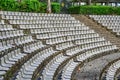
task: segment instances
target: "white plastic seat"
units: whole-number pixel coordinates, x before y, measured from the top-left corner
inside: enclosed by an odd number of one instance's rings
[[[62,80],[70,80],[71,78],[72,73],[75,68],[76,66],[77,68],[78,62],[75,62],[71,59],[66,65],[63,69],[62,72]]]
[[[114,80],[114,75],[115,77],[116,72],[120,67],[120,61],[119,60],[110,65],[107,71],[106,76],[106,80]]]
[[[115,32],[117,36],[118,35],[119,37],[119,34],[116,33],[120,31],[118,30],[120,29],[114,30],[118,27],[115,26],[119,25],[119,16],[109,15],[110,16],[106,15],[98,15],[94,16],[94,15],[91,16],[92,15],[88,16],[92,18],[97,21],[99,22],[97,23],[103,24],[101,25],[108,27],[106,28],[111,30],[112,28],[112,32]]]
[[[60,54],[57,56],[52,60],[51,60],[45,68],[43,72],[43,79],[45,80],[49,80],[47,79],[52,80],[53,79],[53,75],[54,75],[56,69],[60,64],[62,62],[69,57],[65,56],[62,56],[64,55]]]
[[[75,45],[71,42],[65,42],[63,43],[57,44],[56,47],[57,50],[61,50],[66,48],[74,46]]]
[[[30,80],[32,77],[33,73],[35,70],[42,62],[44,60],[51,55],[52,55],[57,51],[55,51],[51,48],[53,47],[46,49],[40,52],[29,60],[30,61],[26,61],[28,62],[24,64],[19,72],[17,76],[17,79],[19,80],[20,78]]]
[[[25,52],[30,53],[34,52],[34,51],[39,49],[43,47],[44,47],[44,46],[40,40],[39,42],[37,42],[27,45],[23,47],[24,51]]]

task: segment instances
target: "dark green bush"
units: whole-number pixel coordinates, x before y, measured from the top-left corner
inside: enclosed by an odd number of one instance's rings
[[[53,14],[54,13],[59,13],[60,11],[60,4],[59,3],[55,3],[55,2],[51,4]]]
[[[79,6],[75,7],[70,7],[69,9],[69,13],[76,14],[100,14],[98,15],[107,14],[105,15],[110,14],[118,14],[119,16],[120,12],[120,7],[116,7],[106,6]]]
[[[47,4],[45,3],[40,3],[41,7],[40,6],[40,11],[39,12],[45,13],[47,9]]]
[[[0,6],[1,10],[3,10],[16,11],[18,8],[18,3],[14,0],[0,0]]]
[[[40,2],[37,0],[24,0],[20,3],[19,7],[20,11],[35,12],[39,12],[40,10],[40,6],[41,8]]]
[[[39,0],[22,0],[22,2],[18,2],[14,0],[0,0],[0,10],[11,11],[15,11],[30,12],[36,12],[45,13],[47,9],[47,4],[42,2],[39,2]],[[58,3],[53,3],[51,4],[52,10],[52,12],[55,13],[59,13],[60,11],[60,4]]]

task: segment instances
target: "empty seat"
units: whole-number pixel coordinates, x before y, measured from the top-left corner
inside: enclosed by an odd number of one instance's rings
[[[24,34],[23,35],[23,30],[16,30],[14,31],[11,30],[7,31],[1,31],[0,34],[0,39],[13,38],[14,37],[23,36]]]
[[[56,70],[63,64],[65,64],[62,62],[69,62],[59,71],[62,71],[62,80],[70,80],[73,72],[79,61],[80,62],[82,62],[87,59],[90,58],[95,55],[104,54],[104,53],[113,51],[117,49],[119,49],[114,45],[113,45],[108,41],[101,37],[95,31],[91,29],[83,23],[77,20],[75,20],[75,18],[68,14],[57,14],[37,13],[19,12],[5,11],[0,11],[1,20],[0,21],[0,80],[4,80],[4,78],[10,73],[6,73],[10,70],[17,73],[14,75],[12,74],[15,80],[30,80],[35,77],[39,70],[41,71],[40,74],[42,73],[42,79],[45,80],[52,80],[54,77]],[[92,17],[100,23],[101,23],[106,26],[110,26],[108,28],[113,30],[113,32],[117,32],[117,36],[119,33],[119,20],[118,16],[114,16],[96,15],[90,15],[90,17]],[[16,64],[20,64],[19,69],[15,67],[16,70],[11,70],[11,68],[13,69]],[[74,62],[73,57],[75,57],[78,62]],[[42,66],[42,69],[38,69],[38,68]],[[67,60],[72,59],[69,61]]]
[[[64,55],[60,54],[54,58],[53,57],[53,61],[52,59],[48,64],[48,66],[47,64],[43,71],[42,76],[43,74],[43,80],[53,80],[53,78],[55,71],[60,64],[66,59],[69,57],[65,56],[62,56]]]
[[[14,50],[8,53],[0,59],[1,63],[0,64],[0,76],[4,76],[9,69],[14,65],[15,65],[16,61],[17,62],[25,56],[27,55],[23,53],[21,53],[20,49],[15,49],[17,50]]]
[[[112,30],[112,32],[115,32],[117,36],[119,36],[118,32],[120,32],[119,28],[120,29],[119,25],[120,25],[119,19],[120,21],[120,16],[118,14],[117,16],[113,15],[89,15],[89,17],[93,18],[95,20],[99,23],[106,27],[108,29]]]
[[[115,76],[117,71],[120,67],[120,60],[119,60],[115,62],[109,66],[105,77],[106,77],[106,80],[114,80],[115,79],[114,76]]]
[[[100,54],[105,52],[109,52],[117,49],[118,48],[114,45],[106,45],[108,46],[104,46],[90,50],[89,50],[82,54],[78,56],[77,57],[78,62],[79,61],[83,61],[88,58],[92,57],[93,55]]]
[[[35,70],[36,68],[37,70],[37,68],[40,64],[43,65],[41,63],[48,57],[56,53],[57,52],[53,50],[51,46],[50,48],[45,49],[40,52],[36,55],[34,56],[28,61],[23,65],[18,73],[17,78],[16,76],[16,80],[20,80],[24,79],[27,80],[31,80],[33,73]]]
[[[23,49],[25,53],[31,53],[37,50],[43,48],[41,47],[45,47],[44,46],[41,41],[37,41],[39,42],[35,42],[28,45],[23,46]]]
[[[76,62],[74,62],[72,58],[66,65],[63,69],[62,72],[62,79],[60,80],[71,80],[72,72],[74,71],[75,67],[78,67],[76,66],[80,63]]]
[[[7,24],[1,25],[0,23],[0,31],[5,31],[10,30],[14,30],[12,26],[13,25],[5,25]]]
[[[60,50],[70,47],[75,45],[71,42],[65,42],[63,43],[57,44],[56,47],[57,50]]]
[[[6,24],[4,22],[4,20],[0,20],[0,25],[2,24]]]

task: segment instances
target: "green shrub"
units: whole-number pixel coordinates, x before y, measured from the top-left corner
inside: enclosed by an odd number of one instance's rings
[[[47,4],[45,3],[40,3],[41,7],[40,6],[40,11],[39,12],[45,13],[47,9]]]
[[[105,15],[110,14],[120,14],[120,7],[116,7],[106,6],[79,6],[75,7],[70,7],[69,9],[69,13],[76,14],[100,14],[98,15],[107,14]]]
[[[41,8],[40,2],[36,0],[24,0],[20,3],[19,7],[20,11],[35,12],[39,12],[40,10],[40,6]]]
[[[59,3],[55,3],[55,2],[51,4],[53,14],[54,13],[59,13],[60,11],[60,4]]]
[[[0,0],[0,10],[12,11],[16,11],[29,12],[36,12],[45,13],[47,9],[47,4],[42,2],[40,2],[37,0],[23,0],[20,2],[18,2],[14,0]],[[52,10],[52,12],[55,13],[59,13],[60,11],[60,4],[58,3],[53,3],[51,4]]]
[[[74,13],[72,14],[76,13],[80,13],[79,10],[80,12],[80,7],[72,7],[74,6],[71,7],[68,9],[69,13]],[[81,11],[82,11],[82,10],[81,9]]]
[[[0,0],[0,6],[1,10],[16,11],[18,8],[18,3],[14,0]]]

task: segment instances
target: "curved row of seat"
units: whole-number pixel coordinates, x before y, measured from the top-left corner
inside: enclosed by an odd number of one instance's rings
[[[112,30],[112,32],[116,33],[117,36],[120,36],[120,25],[119,27],[120,23],[119,20],[120,22],[120,16],[116,15],[89,15],[89,17],[94,19],[95,20],[99,23],[106,27],[108,27],[106,28]]]
[[[119,72],[120,67],[120,57],[119,57],[115,59],[106,64],[104,68],[103,68],[101,72],[100,79],[105,80],[119,80],[120,73],[119,75],[120,71]],[[118,53],[117,55],[119,55]]]
[[[34,24],[28,25],[30,24],[26,25],[28,24],[22,25],[24,24],[19,25],[19,28],[22,29],[30,29],[43,28],[47,28],[60,27],[78,27],[76,26],[80,27],[78,26],[84,26],[81,28],[90,28],[88,27],[84,27],[85,25],[84,24],[79,22],[81,24]]]
[[[3,31],[14,30],[12,26],[13,25],[4,24],[2,25],[1,23],[0,31]]]
[[[113,45],[108,41],[101,37],[93,30],[89,29],[89,27],[78,21],[69,15],[61,14],[50,14],[34,13],[16,12],[4,11],[0,11],[0,15],[2,16],[2,21],[6,20],[10,23],[8,24],[0,24],[0,80],[5,80],[3,79],[11,78],[8,72],[9,71],[14,71],[12,75],[12,77],[16,80],[30,80],[37,77],[38,75],[42,75],[41,79],[46,80],[52,80],[54,77],[56,70],[65,62],[69,59],[71,60],[61,69],[62,71],[62,75],[61,79],[64,80],[70,80],[71,78],[72,73],[75,67],[81,62],[95,55],[104,54],[105,52],[109,52],[119,49],[114,45]],[[17,70],[14,70],[14,69],[15,65],[19,66],[19,68],[15,68]],[[77,59],[78,63],[73,60],[73,57]],[[57,16],[59,20],[55,20]],[[32,16],[30,18],[26,18],[30,16]],[[37,72],[43,72],[41,73],[35,73]],[[45,19],[43,20],[41,22],[41,19]],[[49,20],[47,19],[52,18]],[[31,20],[28,19],[33,19]],[[42,63],[45,62],[44,64]],[[33,74],[38,74],[36,75]]]
[[[12,15],[2,15],[2,17],[1,15],[2,19],[7,19],[12,20],[10,19],[20,20],[18,19],[23,20],[45,20],[43,21],[48,20],[58,20],[58,21],[62,20],[60,21],[64,20],[64,21],[68,19],[73,20],[75,19],[73,17],[69,17],[63,16],[64,17],[60,16],[62,17],[54,16],[56,17],[51,16],[47,17],[49,16],[40,16],[42,17],[36,16],[32,16],[34,15],[27,17],[29,15],[26,16],[25,14],[24,16],[14,15],[10,16]]]
[[[24,12],[18,12],[6,11],[0,11],[0,15],[1,14],[12,16],[13,15],[14,16],[18,15],[16,16],[47,16],[47,17],[51,16],[56,17],[54,16],[59,17],[66,17],[67,16],[71,18],[69,14],[53,14],[41,13],[36,13]]]
[[[105,42],[102,42],[100,43],[98,42],[98,43],[90,43],[90,44],[87,44],[85,45],[85,44],[80,46],[80,45],[73,48],[67,50],[67,49],[65,53],[66,55],[69,55],[67,56],[67,59],[68,57],[78,54],[81,52],[85,50],[88,50],[88,49],[94,49],[94,48],[98,48],[99,47],[108,45],[108,44],[105,45],[105,44],[102,45],[102,43],[105,43]],[[50,77],[51,73],[48,72],[49,76],[48,75],[46,75],[47,76],[47,78],[44,78],[44,76],[45,74],[43,74],[43,77],[45,80],[49,80],[49,79],[52,80],[54,78],[52,77],[53,75]],[[54,68],[52,69],[53,72],[52,72],[54,75],[56,68]],[[54,65],[54,63],[49,64],[49,66]],[[95,44],[100,44],[100,45],[96,45],[96,46],[94,46]],[[55,65],[55,66],[58,66],[58,65]],[[66,61],[64,60],[64,61]],[[69,79],[71,79],[69,78]],[[112,49],[111,49],[112,50]],[[66,57],[66,56],[65,56]],[[62,62],[63,62],[63,61]],[[60,64],[59,64],[60,65]],[[75,66],[76,67],[76,66]],[[69,68],[69,67],[68,68]],[[69,76],[70,77],[70,76]],[[64,79],[63,80],[64,80]]]
[[[22,36],[24,35],[23,30],[12,30],[14,31],[11,30],[9,31],[3,31],[5,32],[1,31],[0,34],[0,39],[13,38],[11,37]]]
[[[110,66],[107,71],[106,76],[106,80],[114,80],[115,78],[114,77],[117,71],[120,67],[120,60],[117,61],[110,65]]]
[[[78,62],[74,62],[74,60],[72,58],[66,65],[63,69],[62,72],[63,73],[62,76],[62,80],[70,80],[72,75],[72,73],[75,68],[79,63]]]
[[[18,73],[17,78],[16,80],[25,80],[23,79],[27,80],[31,80],[32,78],[33,73],[35,70],[42,62],[43,61],[48,57],[51,55],[55,54],[56,51],[53,50],[51,46],[50,48],[48,48],[40,52],[38,52],[38,54],[33,57],[23,65]]]

